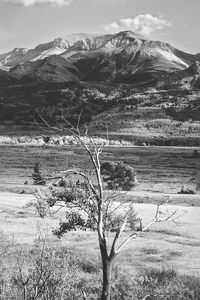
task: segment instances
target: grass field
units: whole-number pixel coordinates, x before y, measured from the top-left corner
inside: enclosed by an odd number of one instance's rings
[[[171,269],[172,268],[182,274],[200,276],[200,262],[199,258],[200,244],[199,230],[200,226],[199,213],[200,215],[200,207],[190,207],[178,206],[178,214],[181,215],[178,226],[173,223],[154,224],[148,232],[144,233],[138,233],[137,239],[131,241],[124,252],[118,257],[117,264],[124,269],[133,274],[152,267]],[[0,230],[7,236],[14,241],[23,245],[31,245],[40,234],[47,236],[55,242],[58,246],[64,245],[68,247],[66,248],[79,250],[89,257],[96,257],[100,260],[96,233],[89,231],[84,232],[80,231],[72,232],[66,235],[60,240],[52,235],[52,230],[58,227],[59,221],[64,219],[64,211],[44,219],[39,218],[35,212],[31,209],[23,206],[34,197],[30,195],[20,195],[13,193],[5,192],[1,192],[0,197]],[[136,211],[142,218],[144,225],[149,223],[155,214],[156,206],[151,204],[142,204],[136,203],[134,207]],[[168,210],[173,211],[177,206],[169,206]],[[123,239],[127,234],[126,232]]]
[[[112,161],[123,162],[135,168],[139,182],[138,186],[134,189],[135,192],[144,193],[158,193],[175,194],[180,191],[181,187],[195,188],[196,182],[196,176],[200,169],[200,156],[195,157],[192,148],[160,147],[116,147],[105,147],[102,157],[102,161]],[[30,189],[32,184],[32,180],[31,176],[33,171],[33,167],[36,162],[39,162],[42,171],[44,175],[51,174],[59,168],[63,170],[70,165],[75,165],[87,170],[90,165],[89,160],[86,154],[82,149],[74,146],[68,147],[46,147],[12,146],[2,145],[0,148],[0,190],[14,189],[17,187],[25,189],[24,182],[28,181]]]
[[[133,240],[119,257],[116,264],[133,274],[152,267],[163,268],[172,268],[183,274],[200,276],[200,262],[199,258],[200,244],[199,232],[200,228],[200,195],[183,195],[177,194],[182,185],[191,188],[195,187],[195,176],[199,168],[200,158],[193,158],[193,149],[188,148],[140,147],[125,148],[110,147],[103,150],[103,161],[123,161],[135,167],[138,174],[139,184],[129,195],[137,212],[141,215],[144,225],[148,223],[155,214],[156,204],[165,197],[169,197],[170,202],[169,211],[178,208],[178,212],[182,215],[179,226],[172,223],[155,224],[148,233],[139,233],[137,239]],[[81,149],[76,147],[66,148],[50,147],[22,147],[0,146],[0,230],[10,238],[23,245],[31,245],[40,233],[49,236],[56,245],[65,245],[71,249],[78,249],[87,256],[100,258],[97,243],[97,238],[95,232],[72,232],[59,241],[52,234],[52,230],[58,226],[59,220],[64,219],[64,212],[42,219],[30,208],[24,208],[25,204],[34,198],[34,188],[31,176],[33,166],[36,162],[40,162],[42,173],[47,174],[52,173],[58,166],[62,169],[69,164],[79,165],[83,168],[88,169],[88,159]],[[29,185],[23,185],[27,179]]]

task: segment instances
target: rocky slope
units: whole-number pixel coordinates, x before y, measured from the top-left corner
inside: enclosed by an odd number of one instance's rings
[[[39,59],[43,59],[46,57],[53,55],[58,55],[64,52],[71,46],[79,40],[83,40],[88,38],[91,35],[83,34],[76,34],[72,35],[69,35],[64,38],[57,38],[51,42],[40,44],[33,49],[20,48],[16,48],[9,52],[2,54],[0,54],[0,68],[2,69],[6,69],[8,70],[9,68],[25,62],[28,61],[34,61]]]
[[[117,33],[119,34],[105,36],[104,39],[99,40],[99,38],[91,43],[91,40],[80,41],[75,44],[60,56],[67,58],[73,62],[79,70],[82,76],[82,80],[87,81],[105,81],[110,80],[118,82],[132,83],[140,81],[147,81],[153,78],[155,74],[162,73],[173,72],[187,68],[190,64],[194,56],[189,57],[191,60],[185,60],[182,56],[182,51],[180,57],[175,54],[177,50],[168,44],[160,42],[146,40],[146,39],[131,32],[130,31]]]

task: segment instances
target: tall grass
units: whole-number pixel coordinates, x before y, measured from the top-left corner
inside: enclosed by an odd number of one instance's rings
[[[32,246],[28,248],[17,245],[12,241],[7,239],[5,235],[0,234],[0,300],[54,300],[99,299],[101,288],[101,274],[102,270],[98,258],[86,256],[85,253],[60,246],[56,246],[47,238],[39,237]],[[112,281],[112,300],[137,300],[141,299],[150,300],[196,300],[200,299],[200,278],[192,276],[183,276],[179,275],[173,270],[150,269],[143,271],[137,278],[115,266]]]

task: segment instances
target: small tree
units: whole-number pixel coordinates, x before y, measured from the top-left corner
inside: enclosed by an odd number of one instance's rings
[[[59,228],[53,232],[60,238],[66,233],[73,230],[79,229],[84,230],[88,229],[97,231],[99,248],[101,255],[103,274],[103,278],[101,300],[110,300],[111,296],[111,275],[113,262],[119,253],[132,239],[136,238],[137,234],[133,225],[133,221],[130,217],[131,215],[135,218],[130,200],[125,192],[115,191],[106,191],[104,185],[101,172],[101,165],[100,158],[104,145],[99,145],[88,135],[87,130],[82,134],[79,128],[79,120],[77,127],[72,126],[68,121],[63,118],[67,125],[64,129],[67,133],[72,135],[88,154],[92,167],[91,172],[85,172],[78,168],[73,168],[61,171],[55,178],[64,180],[67,184],[64,186],[50,185],[50,192],[47,198],[48,204],[51,206],[67,207],[66,222],[61,222]],[[162,222],[170,220],[175,222],[175,217],[176,211],[169,213],[166,209],[166,215],[160,208],[158,204],[153,221],[146,226],[142,228],[140,219],[140,230],[144,232],[152,225],[157,222]],[[54,130],[58,130],[59,128],[51,126],[40,116],[47,126]],[[124,237],[121,241],[122,234],[129,232]]]
[[[199,193],[200,189],[200,172],[199,169],[196,173],[196,179],[195,177],[196,183],[196,189]]]
[[[36,196],[35,194],[35,199],[28,202],[25,206],[25,208],[34,208],[35,212],[37,213],[40,218],[44,218],[48,215],[52,215],[51,214],[50,208],[48,204],[43,198],[43,193],[42,195],[40,191],[37,191]]]
[[[34,165],[32,177],[35,185],[45,185],[46,181],[45,183],[45,180],[41,174],[39,166],[39,164],[37,163]]]

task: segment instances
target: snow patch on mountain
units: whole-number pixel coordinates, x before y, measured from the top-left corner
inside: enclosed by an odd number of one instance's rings
[[[32,59],[31,60],[31,61],[35,61],[41,59],[43,59],[50,56],[54,55],[58,55],[62,54],[65,50],[62,48],[54,47],[56,48],[49,49],[45,51],[44,51],[39,55]]]
[[[156,49],[158,53],[162,55],[164,58],[168,60],[176,63],[180,63],[182,65],[187,68],[189,67],[189,64],[179,58],[171,52],[162,50],[163,49],[156,48],[158,49]]]

